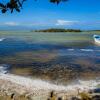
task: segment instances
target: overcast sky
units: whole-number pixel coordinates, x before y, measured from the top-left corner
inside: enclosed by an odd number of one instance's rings
[[[60,3],[58,6],[49,2],[49,0],[36,0],[38,1],[31,0],[27,0],[24,4],[23,8],[20,13],[16,12],[15,12],[12,14],[11,15],[9,11],[5,14],[0,14],[0,29],[29,29],[46,28],[52,28],[56,27],[61,28],[66,28],[83,29],[87,30],[90,29],[100,29],[100,0],[69,0],[68,2],[64,3]],[[3,0],[4,2],[8,0]]]

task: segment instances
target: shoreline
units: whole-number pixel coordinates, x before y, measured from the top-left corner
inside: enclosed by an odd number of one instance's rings
[[[40,98],[45,97],[45,98],[49,97],[50,93],[50,92],[54,91],[56,95],[57,94],[59,96],[64,96],[66,95],[71,97],[73,96],[77,96],[79,93],[84,92],[88,93],[89,90],[94,89],[100,84],[100,80],[96,81],[97,80],[85,81],[79,80],[79,84],[67,85],[69,86],[57,85],[53,84],[46,81],[41,80],[37,79],[26,78],[21,76],[10,74],[0,74],[0,89],[2,90],[6,90],[4,91],[9,92],[9,90],[11,94],[13,90],[13,92],[18,94],[21,95],[25,94],[26,97],[26,95],[33,98],[42,97]],[[39,99],[34,99],[37,100]]]

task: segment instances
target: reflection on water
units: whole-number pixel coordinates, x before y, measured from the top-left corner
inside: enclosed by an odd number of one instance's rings
[[[5,31],[7,32],[0,32],[0,38],[4,38],[4,40],[2,41],[0,41],[0,64],[6,64],[10,65],[9,71],[12,73],[26,76],[30,76],[44,79],[49,80],[51,80],[58,83],[58,82],[62,82],[65,83],[69,81],[75,80],[80,78],[87,79],[92,79],[100,76],[100,46],[94,44],[93,37],[93,33],[89,34],[91,33],[42,33],[22,32],[9,32]],[[96,33],[99,34],[100,34],[100,33]]]

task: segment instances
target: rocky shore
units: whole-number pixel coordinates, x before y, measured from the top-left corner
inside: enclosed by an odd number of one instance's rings
[[[31,79],[27,78],[14,75],[10,74],[0,74],[0,100],[100,100],[100,99],[100,93],[96,93],[96,94],[89,90],[93,90],[95,87],[95,86],[99,84],[99,80],[98,83],[94,81],[89,82],[80,82],[82,83],[78,85],[66,86],[56,85],[51,83],[40,80]],[[92,84],[90,83],[92,82]],[[98,97],[99,99],[97,99]]]
[[[38,89],[33,91],[29,89],[27,89],[27,87],[22,86],[18,84],[12,83],[11,81],[0,79],[0,100],[48,100],[51,98],[55,98],[55,99],[50,99],[52,100],[56,100],[56,98],[63,97],[64,99],[66,95],[67,97],[67,92],[63,91],[59,91],[47,90]]]

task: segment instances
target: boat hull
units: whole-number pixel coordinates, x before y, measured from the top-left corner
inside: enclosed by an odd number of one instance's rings
[[[93,36],[95,43],[96,43],[100,44],[100,35],[95,35]]]

